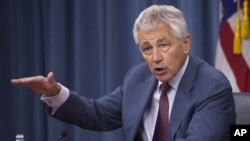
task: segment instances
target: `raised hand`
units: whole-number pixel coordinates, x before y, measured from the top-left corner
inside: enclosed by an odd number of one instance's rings
[[[26,77],[18,79],[11,79],[11,83],[17,86],[27,87],[29,89],[36,93],[47,96],[52,96],[56,95],[60,92],[61,88],[61,87],[55,80],[51,71],[50,73],[48,73],[47,77],[41,76]]]

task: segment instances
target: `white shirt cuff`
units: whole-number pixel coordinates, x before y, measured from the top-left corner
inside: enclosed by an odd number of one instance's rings
[[[69,93],[69,89],[65,87],[59,83],[58,83],[61,87],[61,88],[60,92],[56,95],[55,96],[47,97],[44,95],[42,95],[41,100],[47,104],[48,106],[52,108],[52,113],[51,113],[52,115],[56,112],[58,108],[60,108],[63,103],[67,100],[70,94]]]

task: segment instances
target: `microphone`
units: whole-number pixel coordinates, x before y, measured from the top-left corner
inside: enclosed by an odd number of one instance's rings
[[[63,139],[67,136],[67,132],[66,131],[62,131],[59,135],[57,141],[61,141]]]

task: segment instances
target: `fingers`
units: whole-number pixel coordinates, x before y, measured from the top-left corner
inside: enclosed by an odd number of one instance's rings
[[[17,85],[23,82],[21,81],[23,80],[17,79],[11,79],[11,83],[15,85]]]
[[[11,79],[11,83],[15,85],[22,86],[26,85],[30,83],[31,83],[37,79],[36,77],[24,77],[26,78],[15,79]]]
[[[18,79],[12,79],[10,80],[13,85],[22,86],[40,85],[44,84],[48,82],[48,84],[52,84],[56,83],[54,79],[54,77],[53,72],[49,72],[47,76],[47,77],[40,76],[26,77]]]
[[[15,85],[21,85],[29,82],[31,78],[27,78],[29,77],[25,78],[15,79],[11,79],[11,83]]]
[[[40,75],[40,76],[25,77],[23,78],[16,79],[12,79],[10,80],[13,85],[23,86],[28,84],[28,85],[32,83],[40,83],[44,81],[46,78],[47,80],[47,78]],[[50,76],[49,76],[51,80],[53,77],[53,73],[49,73]]]

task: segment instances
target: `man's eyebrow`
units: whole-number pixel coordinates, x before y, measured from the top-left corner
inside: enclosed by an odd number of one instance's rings
[[[167,41],[166,37],[164,37],[159,39],[158,38],[157,43],[160,43],[164,41]]]
[[[150,45],[150,44],[147,40],[145,43],[144,41],[141,45],[141,47]]]

